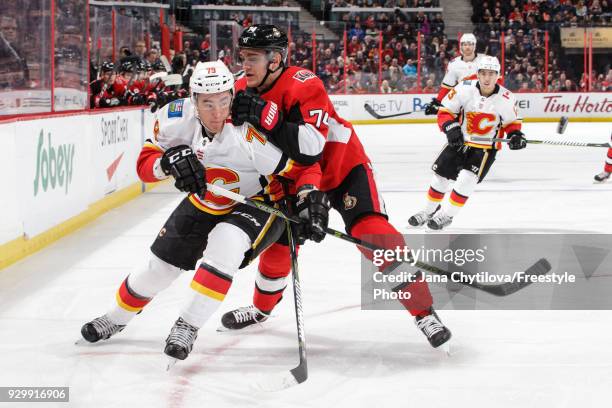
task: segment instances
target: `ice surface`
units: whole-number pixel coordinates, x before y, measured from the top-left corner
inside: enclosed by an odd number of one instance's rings
[[[103,313],[114,300],[115,289],[130,270],[146,259],[149,244],[181,196],[166,185],[100,217],[97,221],[0,273],[0,386],[70,386],[70,403],[56,406],[93,407],[383,407],[396,406],[429,408],[453,406],[488,407],[598,407],[608,403],[612,363],[612,313],[607,311],[440,311],[440,316],[453,332],[453,357],[432,349],[404,311],[360,311],[359,251],[344,242],[329,236],[322,245],[308,244],[299,252],[310,379],[303,384],[277,393],[262,392],[253,386],[258,380],[294,367],[298,360],[292,296],[289,290],[272,319],[244,333],[216,333],[220,315],[227,310],[250,303],[255,265],[239,272],[223,306],[200,332],[191,357],[165,372],[164,341],[177,315],[191,276],[187,272],[159,296],[122,333],[102,344],[74,346],[83,323]],[[602,169],[606,149],[530,145],[525,151],[501,151],[489,175],[456,218],[448,232],[479,232],[612,233],[612,184],[594,185],[592,179]],[[445,139],[433,125],[382,125],[357,127],[376,170],[392,223],[403,232],[424,233],[407,227],[407,217],[421,208],[431,174],[429,168]],[[582,141],[605,142],[611,137],[609,123],[581,124],[571,122],[564,136],[555,135],[555,123],[525,124],[526,137],[561,140],[577,136]],[[334,215],[331,226],[342,230],[339,217]]]

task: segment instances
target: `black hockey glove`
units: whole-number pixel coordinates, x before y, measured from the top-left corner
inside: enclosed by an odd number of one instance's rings
[[[234,99],[232,106],[232,120],[233,124],[239,126],[246,122],[248,122],[259,130],[271,135],[277,133],[281,126],[283,121],[281,112],[278,106],[273,102],[266,101],[260,97],[252,93],[245,91],[239,91]]]
[[[443,130],[447,137],[448,142],[449,146],[454,147],[461,147],[464,142],[461,126],[457,121],[448,121],[443,124]]]
[[[316,242],[320,242],[324,239],[326,234],[325,230],[328,225],[330,203],[329,199],[325,193],[319,190],[315,190],[313,186],[305,185],[300,188],[298,195],[297,209],[299,217],[303,219],[299,234],[303,238],[310,239]]]
[[[521,131],[515,130],[508,135],[509,137],[508,147],[512,150],[519,150],[525,148],[527,145],[527,141],[524,135]]]
[[[436,98],[432,98],[431,102],[425,105],[425,115],[435,115],[438,113],[439,107],[441,107],[442,106],[440,101]]]
[[[180,191],[199,194],[201,197],[206,191],[206,178],[205,169],[189,146],[185,145],[180,145],[167,149],[161,159],[160,165],[163,172],[167,175],[172,175],[175,179],[175,187]]]

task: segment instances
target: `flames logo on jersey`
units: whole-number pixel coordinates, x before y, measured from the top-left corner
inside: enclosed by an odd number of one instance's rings
[[[154,126],[153,130],[154,136],[154,138],[157,142],[160,128],[159,130],[159,120],[156,120]]]
[[[484,136],[490,133],[496,124],[497,116],[491,113],[475,112],[467,112],[466,116],[467,124],[467,133],[472,134]]]
[[[315,74],[307,70],[300,70],[294,74],[293,78],[303,83],[307,81],[307,80],[315,77]]]
[[[214,185],[217,181],[221,181],[221,186],[240,182],[240,178],[237,172],[229,168],[219,167],[206,167],[206,174],[207,182]],[[205,194],[205,201],[206,201],[221,207],[233,205],[233,200],[222,196],[218,196],[208,191]],[[233,188],[229,190],[239,194],[239,188]]]

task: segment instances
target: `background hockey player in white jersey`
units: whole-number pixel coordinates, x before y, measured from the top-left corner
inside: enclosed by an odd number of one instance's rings
[[[476,79],[476,75],[478,62],[487,55],[477,53],[476,48],[477,40],[473,33],[467,33],[462,35],[459,42],[461,55],[451,60],[447,67],[447,71],[442,81],[438,94],[430,103],[425,106],[425,115],[432,115],[437,114],[441,102],[451,89],[464,79]]]
[[[493,163],[497,152],[501,147],[500,142],[473,141],[474,136],[493,139],[507,135],[509,139],[508,145],[511,150],[526,148],[526,140],[521,130],[521,122],[517,115],[514,94],[497,83],[500,73],[500,64],[496,57],[485,56],[478,61],[477,80],[465,80],[449,91],[444,99],[438,113],[438,126],[447,135],[448,142],[432,166],[434,173],[428,193],[425,209],[410,217],[409,224],[413,226],[420,226],[426,223],[430,229],[439,230],[449,225],[474,190],[477,184],[483,180]],[[454,186],[447,200],[443,201],[451,180],[455,180]]]
[[[93,342],[108,338],[120,331],[157,293],[170,285],[183,270],[195,270],[182,310],[166,341],[165,353],[176,359],[185,359],[191,350],[198,331],[221,303],[230,287],[233,275],[278,239],[285,228],[284,223],[277,217],[218,196],[206,191],[206,182],[214,182],[245,196],[273,200],[281,198],[284,190],[271,175],[279,175],[294,182],[299,195],[298,212],[304,219],[308,238],[319,241],[325,236],[323,230],[327,225],[329,203],[325,194],[317,190],[321,175],[319,164],[302,166],[292,161],[275,146],[267,141],[266,135],[252,127],[248,122],[236,127],[228,119],[232,103],[234,83],[233,75],[221,61],[199,64],[190,80],[191,97],[172,102],[158,112],[153,134],[142,149],[137,165],[139,177],[146,182],[158,181],[172,175],[179,190],[190,193],[172,213],[153,243],[147,264],[127,277],[120,286],[114,303],[106,314],[84,325],[81,332],[86,341]]]

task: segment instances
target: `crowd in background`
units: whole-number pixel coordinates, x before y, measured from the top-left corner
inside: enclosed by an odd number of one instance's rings
[[[292,24],[289,47],[289,63],[313,70],[322,79],[330,93],[369,93],[436,92],[450,60],[460,55],[457,38],[448,38],[442,14],[430,11],[404,12],[399,8],[440,6],[438,0],[334,0],[326,3],[329,8],[345,7],[396,8],[392,11],[357,9],[334,14],[336,21],[323,24],[327,31],[318,32],[313,41],[312,31],[300,31],[298,24]],[[587,91],[587,77],[584,72],[582,48],[573,54],[561,47],[560,27],[585,24],[610,25],[610,6],[606,0],[541,0],[473,1],[473,20],[478,41],[477,51],[499,57],[504,42],[504,77],[507,88],[520,92],[544,91],[546,81],[549,91]],[[114,63],[96,53],[90,39],[90,90],[92,107],[140,104],[155,106],[186,93],[189,76],[197,62],[211,59],[212,44],[207,28],[199,26],[186,32],[182,50],[176,53],[171,49],[166,65],[162,64],[159,41],[120,41]],[[27,89],[48,89],[50,85],[49,39],[37,31],[49,26],[49,15],[39,12],[45,0],[26,0],[18,6],[13,1],[0,4],[0,91]],[[55,45],[55,86],[83,90],[87,83],[87,46],[84,17],[78,6],[85,0],[68,0],[58,3]],[[609,58],[595,50],[591,90],[610,91],[612,80]],[[119,7],[116,15],[131,19],[156,20],[145,29],[157,39],[159,28],[157,15]],[[277,0],[201,0],[190,4],[232,4],[282,6],[288,2]],[[235,63],[235,47],[229,33],[220,33],[227,43],[217,44],[219,55],[229,66]],[[242,27],[261,21],[256,13],[231,14]],[[182,84],[165,86],[158,75],[150,82],[150,76],[161,73],[180,75]],[[545,32],[548,32],[548,81],[545,80]]]
[[[540,0],[480,1],[472,0],[474,11],[472,19],[476,27],[475,33],[479,41],[479,50],[492,55],[500,55],[502,35],[505,43],[505,83],[510,89],[520,92],[526,92],[545,89],[545,31],[549,32],[548,75],[548,90],[552,92],[579,91],[587,90],[587,77],[584,72],[583,50],[579,49],[573,55],[561,47],[560,31],[562,27],[575,27],[589,25],[609,25],[611,16],[611,7],[606,0],[575,1],[567,0]],[[608,54],[594,54],[595,62],[591,90],[596,91],[606,91],[611,89],[612,73]]]

